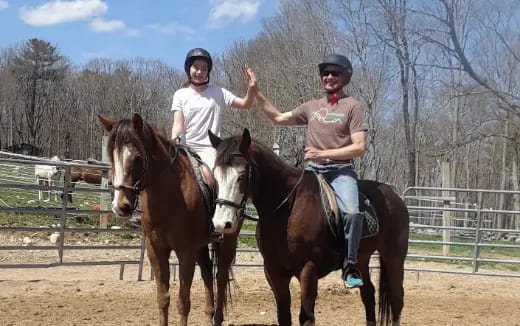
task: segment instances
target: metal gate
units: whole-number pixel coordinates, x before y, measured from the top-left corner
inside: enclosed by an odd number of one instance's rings
[[[490,273],[481,271],[480,266],[485,263],[489,263],[497,265],[511,265],[513,270],[520,266],[520,210],[493,209],[490,205],[497,202],[496,197],[502,196],[507,197],[505,202],[513,206],[520,197],[520,191],[422,187],[410,187],[403,192],[402,196],[406,203],[410,214],[410,228],[411,234],[429,234],[435,238],[439,238],[442,233],[442,239],[424,240],[409,240],[410,246],[430,246],[442,248],[442,254],[409,254],[407,259],[421,259],[447,261],[471,262],[471,271],[451,271],[433,270],[439,272],[501,276],[520,277],[520,274],[510,273]],[[498,217],[508,225],[516,226],[513,228],[496,228],[491,225]],[[493,254],[493,251],[499,251],[504,254]]]

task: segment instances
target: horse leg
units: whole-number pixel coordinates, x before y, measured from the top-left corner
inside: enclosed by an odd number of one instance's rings
[[[205,291],[205,310],[204,310],[208,320],[208,325],[212,325],[212,319],[215,312],[214,307],[213,277],[212,272],[213,266],[209,256],[208,246],[204,246],[198,251],[197,258],[197,262],[200,268],[202,278],[204,283]]]
[[[231,265],[235,257],[238,233],[234,235],[226,235],[223,242],[216,244],[212,244],[217,246],[218,263],[217,274],[217,300],[214,318],[214,322],[216,326],[220,326],[224,319],[224,309],[226,305],[227,298],[227,294],[230,278]],[[237,230],[240,230],[241,225],[239,225]]]
[[[41,189],[38,189],[38,200],[40,200],[41,201],[43,197],[43,189],[39,188]],[[37,177],[37,183],[39,186],[43,186],[44,185],[44,181],[41,178]]]
[[[55,190],[51,189],[50,191],[49,189],[49,198],[50,200],[53,194],[54,196],[54,201],[56,201],[57,200],[56,195],[56,194]],[[52,186],[52,188],[55,184],[53,179],[51,177],[49,180],[49,186]]]
[[[375,299],[375,288],[370,278],[369,267],[370,255],[360,255],[358,258],[357,268],[358,268],[362,276],[363,280],[363,285],[360,289],[360,294],[365,310],[367,326],[376,326],[376,315],[375,308],[376,304]]]
[[[51,201],[52,194],[52,190],[49,188],[48,187],[47,193],[47,200],[50,201]],[[52,186],[52,178],[49,176],[47,180],[47,186],[49,187]]]
[[[165,250],[158,245],[151,242],[148,236],[146,238],[146,244],[147,252],[151,265],[153,268],[157,290],[157,299],[159,310],[159,326],[168,326],[168,310],[170,302],[169,285],[170,272],[169,267],[169,260],[170,250]]]
[[[54,195],[54,201],[58,201],[58,196],[59,190],[55,189],[54,191],[53,189]],[[58,186],[58,180],[54,180],[53,178],[53,186]]]
[[[75,187],[75,183],[70,182],[68,185],[68,190],[66,195],[67,197],[67,199],[69,203],[73,203],[72,195],[73,191],[73,190]]]
[[[188,317],[191,307],[190,292],[194,274],[195,266],[196,259],[192,253],[183,253],[180,251],[176,251],[179,262],[179,291],[177,303],[177,309],[180,316],[180,326],[188,326]]]
[[[301,272],[299,278],[301,290],[301,307],[300,311],[299,318],[300,325],[307,326],[315,326],[315,318],[314,314],[315,302],[317,295],[318,280],[317,273],[317,265],[313,262],[310,261],[306,263]]]
[[[288,326],[292,325],[291,314],[291,299],[289,285],[291,277],[287,275],[273,271],[271,271],[264,267],[264,272],[267,280],[274,294],[277,306],[277,314],[279,326]]]

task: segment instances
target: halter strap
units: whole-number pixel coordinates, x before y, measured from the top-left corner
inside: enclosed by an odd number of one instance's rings
[[[215,198],[215,203],[218,204],[229,206],[233,207],[238,209],[243,208],[242,202],[241,204],[234,203],[236,202],[230,201],[225,199],[217,198],[216,200]]]

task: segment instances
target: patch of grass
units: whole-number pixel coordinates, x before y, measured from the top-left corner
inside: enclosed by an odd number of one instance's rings
[[[520,258],[520,248],[511,248],[489,247],[480,247],[480,257],[492,258],[505,257],[512,259]],[[442,252],[442,244],[416,243],[411,243],[409,247],[409,251],[440,255]],[[452,256],[459,257],[470,257],[473,255],[474,247],[465,245],[451,245],[450,251]],[[410,239],[415,240],[442,241],[442,235],[432,235],[426,234],[410,233]],[[473,244],[475,240],[452,235],[451,242],[456,242]],[[496,245],[507,244],[511,246],[512,242],[504,241],[480,241],[484,244],[498,244]]]
[[[7,205],[13,207],[61,207],[61,199],[59,194],[57,201],[54,200],[55,196],[51,193],[51,199],[47,201],[38,199],[38,189],[25,189],[0,187],[0,205]],[[34,165],[10,164],[0,163],[0,183],[22,185],[36,185],[36,180],[34,174]],[[75,191],[73,195],[73,203],[68,205],[80,209],[92,209],[93,204],[100,203],[100,193],[92,192],[81,192]],[[87,187],[91,188],[96,186],[91,185],[81,182],[76,187]],[[58,180],[57,186],[63,187],[64,180]],[[45,198],[48,193],[44,193]]]
[[[238,240],[239,242],[239,246],[242,247],[257,247],[256,238],[254,235],[248,236],[244,235],[240,235]],[[256,222],[245,220],[242,226],[241,232],[252,232],[254,233],[256,229]]]
[[[479,257],[482,258],[511,260],[519,260],[520,256],[520,248],[483,247],[480,247]],[[450,265],[465,267],[473,266],[471,261],[457,261],[456,257],[473,257],[474,251],[474,246],[458,245],[450,245],[450,256],[455,260],[449,261]],[[419,254],[434,255],[440,256],[443,255],[443,244],[433,244],[411,243],[409,247],[409,253]],[[479,268],[485,268],[516,272],[520,271],[520,264],[485,262],[479,262]],[[417,240],[442,241],[442,235],[438,235],[410,233],[410,239]],[[456,242],[473,244],[475,240],[473,239],[456,236],[452,236],[450,242]],[[494,244],[498,245],[505,244],[510,245],[514,243],[506,241],[480,241],[484,244]],[[441,259],[425,259],[425,261],[445,263],[448,261]]]

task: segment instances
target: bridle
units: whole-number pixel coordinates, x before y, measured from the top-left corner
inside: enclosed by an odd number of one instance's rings
[[[132,186],[125,185],[121,185],[114,187],[113,186],[114,190],[118,190],[125,193],[129,191],[134,195],[133,201],[131,205],[132,207],[132,211],[140,211],[137,209],[139,202],[139,197],[140,193],[144,190],[145,186],[145,181],[144,183],[145,176],[147,171],[148,163],[147,159],[145,155],[143,155],[143,165],[140,176]]]
[[[244,214],[249,192],[250,185],[250,181],[252,178],[252,174],[251,163],[249,157],[243,154],[239,153],[234,153],[230,155],[233,157],[241,157],[246,159],[247,163],[247,181],[246,190],[242,199],[240,203],[238,204],[232,201],[220,198],[215,199],[215,203],[218,205],[223,205],[232,207],[237,209],[237,218],[239,222],[245,217],[253,221],[257,221],[257,219],[251,217],[246,214]],[[288,194],[276,207],[273,211],[273,213],[277,211],[285,204],[286,204],[296,191],[297,188],[301,182],[305,173],[305,169],[303,169],[297,181],[291,190]]]
[[[133,193],[134,197],[132,204],[132,211],[140,212],[141,211],[137,208],[139,204],[139,194],[146,188],[145,178],[148,168],[148,159],[146,155],[140,154],[142,155],[143,165],[140,176],[132,186],[124,185],[120,185],[114,188],[114,190],[124,191],[129,191]],[[170,160],[170,166],[175,161],[178,156],[179,152],[179,148],[174,148],[171,144],[169,148]],[[176,149],[175,152],[172,156],[172,148]]]
[[[240,203],[237,203],[226,199],[218,198],[214,201],[216,205],[222,205],[232,207],[237,209],[236,213],[237,215],[237,220],[240,222],[245,216],[244,212],[246,206],[249,193],[249,186],[251,178],[252,171],[251,167],[251,163],[248,156],[241,153],[232,153],[230,157],[240,157],[245,159],[247,163],[246,168],[247,166],[247,171],[246,190],[244,194]]]

